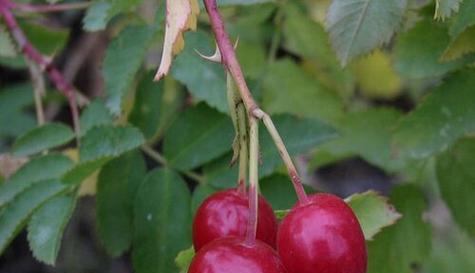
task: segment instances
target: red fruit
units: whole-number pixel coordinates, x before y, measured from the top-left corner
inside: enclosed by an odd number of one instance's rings
[[[196,252],[205,245],[213,240],[227,236],[231,236],[244,237],[247,229],[249,210],[249,203],[247,195],[239,192],[235,189],[231,189],[216,193],[207,198],[199,208],[194,219],[193,226],[193,242]],[[258,224],[257,231],[257,238],[275,248],[277,228],[277,221],[270,205],[263,197],[259,196]]]
[[[330,194],[317,194],[308,197],[308,203],[296,205],[283,220],[279,228],[277,242],[277,248],[282,261],[289,273],[313,273],[317,272],[326,273],[365,273],[367,266],[367,256],[364,235],[357,219],[350,207],[342,199]]]
[[[269,245],[257,240],[251,244],[245,243],[243,238],[233,237],[225,237],[215,240],[208,244],[199,251],[193,259],[188,271],[188,273],[285,273],[286,271],[276,252]]]

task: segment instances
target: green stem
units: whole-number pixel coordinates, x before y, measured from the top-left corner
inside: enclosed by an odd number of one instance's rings
[[[247,192],[246,191],[247,170],[249,151],[248,153],[249,146],[248,141],[248,137],[247,122],[246,124],[247,117],[245,108],[242,103],[237,106],[238,116],[238,121],[239,135],[238,133],[239,141],[239,171],[238,186],[238,190],[243,193]]]
[[[258,121],[255,117],[251,116],[249,118],[249,124],[250,128],[249,133],[250,137],[249,160],[249,179],[250,183],[249,188],[249,215],[246,240],[246,243],[251,244],[255,243],[256,235],[257,231],[258,213],[258,175],[259,153],[259,148]]]

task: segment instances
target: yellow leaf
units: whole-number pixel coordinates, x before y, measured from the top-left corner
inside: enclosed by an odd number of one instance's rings
[[[167,9],[166,22],[165,35],[161,61],[159,68],[155,76],[156,81],[160,80],[163,76],[167,74],[170,68],[173,56],[180,52],[184,47],[183,33],[189,29],[194,30],[196,29],[197,21],[197,16],[199,12],[199,8],[197,0],[167,0]]]
[[[451,61],[455,59],[459,58],[468,53],[475,52],[475,25],[463,31],[459,36],[452,40],[452,41],[444,52],[441,58],[442,61]]]
[[[393,98],[399,94],[401,90],[401,78],[397,75],[392,66],[389,56],[378,50],[368,56],[360,59],[353,64],[351,68],[356,78],[356,81],[363,95],[370,98],[390,99]]]

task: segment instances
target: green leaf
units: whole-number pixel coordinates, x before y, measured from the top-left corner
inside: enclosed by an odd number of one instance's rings
[[[94,1],[91,5],[87,10],[86,14],[83,20],[83,26],[84,30],[89,31],[97,31],[106,29],[107,24],[110,19],[109,11],[111,8],[111,4],[105,1]]]
[[[399,123],[393,136],[393,149],[400,157],[425,158],[446,149],[461,136],[475,130],[475,109],[473,106],[475,102],[475,92],[472,91],[475,84],[475,70],[465,70],[452,75],[441,85],[425,98],[412,113],[408,115]]]
[[[87,31],[97,31],[104,30],[111,19],[115,16],[119,14],[124,12],[131,11],[139,4],[144,0],[97,0],[92,2],[91,6],[89,7],[83,20],[83,28]]]
[[[130,247],[133,234],[133,202],[136,192],[146,173],[146,168],[144,159],[138,151],[134,151],[123,155],[107,163],[102,169],[98,177],[97,186],[97,214],[98,230],[101,240],[109,254],[115,257],[119,256]]]
[[[191,201],[191,211],[194,216],[196,212],[199,207],[205,199],[217,191],[216,189],[208,185],[204,184],[200,184],[194,189]]]
[[[336,131],[331,127],[315,119],[301,119],[286,115],[279,115],[272,117],[275,125],[284,141],[290,155],[295,155],[309,151],[326,141],[330,140],[338,136]],[[232,187],[236,184],[237,178],[237,167],[230,168],[229,163],[231,158],[229,155],[228,159],[220,158],[204,166],[204,173],[207,181],[213,186],[217,188],[223,188]],[[282,161],[276,148],[274,143],[264,127],[260,126],[260,132],[261,154],[262,164],[259,170],[259,176],[264,177],[273,173],[278,167],[282,165]]]
[[[334,0],[330,6],[328,11],[326,20],[331,42],[343,66],[357,56],[368,52],[384,43],[388,43],[393,34],[400,24],[404,14],[406,5],[406,1],[394,0],[387,0],[383,1],[373,0]]]
[[[25,35],[34,46],[44,55],[51,56],[58,52],[65,47],[69,37],[69,28],[47,27],[41,24],[36,23],[32,23],[32,21],[28,21],[20,20],[19,24]]]
[[[330,123],[338,119],[342,116],[342,110],[343,106],[341,101],[336,94],[328,90],[312,77],[307,74],[292,61],[288,59],[284,59],[274,62],[269,66],[265,77],[263,80],[263,108],[270,113],[289,113],[304,117],[317,118]]]
[[[0,93],[0,129],[0,137],[16,137],[23,134],[32,129],[36,126],[36,120],[31,114],[25,111],[27,107],[33,104],[33,94],[31,84],[22,84],[20,85],[11,85],[2,89]]]
[[[228,110],[226,96],[226,81],[223,68],[219,64],[215,64],[204,60],[196,53],[196,50],[205,55],[212,55],[215,46],[211,43],[211,37],[205,33],[200,31],[185,33],[186,44],[184,49],[176,58],[171,69],[171,75],[177,80],[184,84],[191,93],[199,100],[203,100],[210,106],[215,108],[221,112],[227,113]]]
[[[13,57],[17,56],[15,45],[12,40],[9,33],[6,30],[5,26],[2,24],[0,24],[0,56],[5,57]]]
[[[475,191],[475,172],[473,168],[475,161],[475,139],[471,138],[465,138],[456,143],[453,148],[439,156],[437,160],[437,178],[441,195],[444,200],[447,204],[453,215],[455,220],[472,235],[475,235],[475,211],[472,209],[473,205],[473,194]]]
[[[12,151],[14,155],[19,156],[27,156],[68,143],[68,142],[74,138],[74,132],[67,126],[63,124],[55,123],[51,123],[35,128],[26,133],[18,138],[13,145]]]
[[[395,68],[398,73],[404,77],[417,79],[422,78],[440,76],[448,72],[457,69],[470,61],[461,59],[448,62],[440,62],[439,59],[449,44],[450,38],[447,32],[446,26],[429,20],[422,20],[408,31],[400,35],[395,46]]]
[[[87,107],[81,114],[80,120],[81,136],[83,136],[87,131],[96,126],[109,124],[113,122],[114,119],[112,115],[106,107],[103,102],[99,100],[95,100],[87,106]]]
[[[345,199],[345,200],[352,209],[356,215],[365,235],[365,240],[370,240],[385,227],[395,224],[396,222],[401,216],[388,201],[386,198],[373,191],[369,191],[362,193],[354,194]]]
[[[64,173],[74,164],[67,156],[51,154],[32,159],[24,165],[14,174],[10,178],[6,183],[0,185],[0,207],[1,207],[10,202],[19,194],[34,184],[43,180],[59,178]]]
[[[53,198],[47,201],[40,207],[36,210],[28,224],[28,241],[34,257],[38,260],[50,265],[54,265],[61,245],[62,236],[68,222],[74,210],[76,199],[73,193],[68,195],[61,195]]]
[[[436,4],[435,15],[433,16],[437,19],[441,19],[443,20],[449,17],[454,13],[457,13],[459,9],[460,2],[462,2],[462,0],[435,0]]]
[[[80,155],[80,161],[85,162],[100,159],[106,157],[115,157],[120,155],[123,153],[138,147],[144,143],[144,138],[140,131],[136,128],[131,126],[116,126],[102,125],[104,126],[95,127],[89,130],[81,140]]]
[[[324,152],[337,157],[345,157],[349,155],[356,154],[362,157],[370,163],[390,171],[400,170],[403,165],[403,161],[394,159],[391,153],[391,143],[392,129],[394,125],[402,116],[400,112],[394,109],[386,108],[372,108],[366,110],[350,113],[339,122],[340,136],[322,145],[316,155],[318,159]]]
[[[278,211],[292,208],[298,200],[291,182],[289,177],[286,175],[277,174],[270,176],[263,179],[259,182],[260,186],[261,193],[271,205],[273,209]],[[311,194],[315,192],[315,190],[305,184],[304,186],[307,194]]]
[[[0,255],[10,242],[23,227],[25,225],[28,218],[36,208],[52,197],[66,189],[66,188],[59,180],[47,180],[35,184],[19,195],[14,201],[9,203],[0,213]]]
[[[390,201],[403,216],[396,224],[386,228],[381,232],[375,236],[374,240],[368,242],[368,273],[378,273],[382,272],[391,273],[412,273],[414,267],[418,267],[429,255],[431,248],[431,235],[430,226],[422,220],[422,215],[426,208],[426,204],[423,194],[418,188],[413,185],[403,185],[393,189],[390,199]]]
[[[259,4],[269,2],[274,2],[277,0],[217,0],[217,2],[218,6],[235,5],[248,5]],[[204,6],[201,0],[200,3],[199,1],[200,7],[204,7]]]
[[[444,61],[450,61],[461,57],[469,53],[475,52],[475,26],[473,26],[468,28],[458,36],[454,39],[452,38],[451,42],[444,52],[441,58]]]
[[[175,259],[175,262],[176,264],[180,270],[179,272],[182,273],[187,273],[188,271],[189,266],[195,254],[195,251],[193,246],[192,246],[187,249],[180,251]]]
[[[125,28],[119,34],[109,45],[107,49],[102,71],[104,77],[105,87],[108,99],[106,104],[113,114],[117,115],[120,114],[126,93],[130,89],[135,75],[138,71],[148,49],[152,43],[155,32],[155,28],[147,25],[133,25]]]
[[[284,47],[291,52],[299,55],[310,61],[311,67],[316,70],[315,77],[319,80],[321,84],[344,95],[350,94],[353,88],[352,77],[348,70],[342,70],[336,56],[330,46],[328,39],[328,35],[321,24],[313,20],[306,14],[298,9],[296,3],[289,2],[280,9],[285,14],[282,26],[282,33],[284,41]]]
[[[148,73],[141,81],[137,89],[133,109],[129,117],[129,121],[143,132],[148,141],[152,141],[163,134],[164,130],[168,128],[171,122],[175,119],[183,104],[185,96],[185,92],[178,88],[176,82],[171,78],[166,78],[158,82],[159,83],[153,81],[154,74]]]
[[[186,184],[179,175],[168,169],[162,169],[153,171],[147,175],[140,188],[135,199],[133,252],[132,253],[134,269],[138,273],[159,273],[164,272],[171,273],[179,271],[174,261],[178,253],[191,245],[191,227],[190,194]]]
[[[186,110],[171,126],[167,132],[164,139],[164,155],[171,165],[181,170],[189,170],[201,165],[223,154],[230,149],[233,137],[233,129],[231,121],[228,116],[219,113],[203,104],[201,104],[193,108]]]
[[[113,157],[108,156],[101,158],[76,164],[73,168],[71,168],[63,175],[61,179],[64,183],[72,185],[79,184],[81,183],[96,171],[98,170]]]
[[[460,10],[458,14],[454,17],[451,25],[449,31],[451,37],[457,37],[462,33],[469,27],[475,25],[475,0],[463,0],[460,6]]]

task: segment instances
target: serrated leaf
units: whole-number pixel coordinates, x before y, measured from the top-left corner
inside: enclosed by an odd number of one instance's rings
[[[44,55],[51,56],[63,49],[67,42],[69,37],[69,28],[47,27],[44,25],[25,20],[19,20],[19,24],[25,35],[31,43],[33,45]]]
[[[28,241],[34,257],[38,260],[50,265],[54,265],[60,248],[61,242],[65,228],[70,219],[74,209],[76,201],[74,194],[70,194],[68,195],[61,195],[53,198],[47,201],[36,210],[32,216],[28,224]]]
[[[140,129],[144,134],[148,142],[153,142],[162,136],[165,130],[169,127],[171,122],[176,118],[178,110],[180,111],[184,103],[185,93],[172,78],[167,78],[160,82],[159,83],[153,82],[153,74],[148,73],[141,81],[137,89],[133,108],[129,118],[129,122]]]
[[[436,7],[434,17],[437,19],[439,19],[443,20],[449,17],[454,13],[457,13],[459,9],[460,2],[462,2],[462,0],[435,0],[436,4]]]
[[[99,100],[95,100],[87,106],[81,114],[80,119],[81,137],[90,129],[96,126],[109,124],[113,122],[114,119],[112,115],[106,107],[103,102]]]
[[[90,5],[83,20],[83,28],[87,31],[97,31],[104,30],[107,26],[108,22],[115,16],[121,13],[133,10],[139,4],[143,1],[141,0],[96,0]]]
[[[155,76],[155,80],[160,80],[164,75],[168,74],[169,69],[170,69],[173,56],[179,53],[184,47],[183,33],[190,29],[195,31],[197,24],[197,17],[199,13],[199,8],[197,0],[167,0],[166,4],[167,11],[166,20],[165,35],[161,60],[158,70]]]
[[[337,133],[333,128],[326,124],[314,119],[305,119],[297,118],[287,115],[278,115],[273,117],[273,121],[283,140],[291,156],[310,151],[324,142],[337,137]],[[204,166],[204,171],[206,179],[211,185],[217,188],[223,188],[232,187],[236,184],[237,178],[237,167],[229,168],[230,155],[229,159],[220,158]],[[259,170],[259,176],[264,177],[273,173],[283,163],[273,141],[263,126],[261,126],[260,131],[261,159],[262,163]]]
[[[98,177],[97,190],[97,215],[98,229],[101,240],[109,254],[115,257],[119,256],[130,247],[133,234],[133,202],[136,192],[146,173],[146,168],[144,159],[138,151],[134,151],[123,155],[107,163],[102,169]]]
[[[440,57],[449,44],[450,38],[447,32],[446,26],[429,20],[422,20],[408,31],[400,35],[395,46],[394,66],[397,72],[402,76],[415,79],[440,76],[448,72],[456,69],[471,61],[462,59],[447,62],[440,62]]]
[[[68,142],[74,138],[74,133],[71,128],[65,125],[57,123],[50,123],[39,127],[35,128],[31,130],[17,139],[13,145],[12,153],[17,156],[27,156],[68,143]]]
[[[185,34],[186,45],[182,53],[178,55],[171,70],[171,75],[177,80],[184,84],[191,93],[199,100],[203,100],[209,105],[224,113],[228,112],[226,96],[226,78],[222,66],[204,60],[197,54],[195,49],[203,54],[207,54],[213,50],[211,40],[209,35],[200,31]]]
[[[449,31],[451,37],[457,37],[469,27],[475,25],[475,0],[463,0],[460,6],[459,13],[455,16],[453,18]]]
[[[17,172],[12,175],[8,181],[0,186],[0,207],[1,207],[10,202],[19,194],[34,184],[40,181],[50,179],[58,178],[70,168],[74,164],[67,156],[51,154],[32,159],[20,168]]]
[[[387,0],[383,1],[373,0],[334,0],[330,6],[326,17],[327,27],[330,34],[330,40],[343,66],[357,56],[369,52],[376,47],[388,42],[401,23],[405,11],[406,1],[402,0]]]
[[[401,93],[402,85],[402,81],[398,74],[394,70],[392,66],[390,56],[380,50],[376,50],[371,54],[356,61],[350,66],[355,76],[357,85],[358,85],[362,94],[367,97],[373,99],[393,99]]]
[[[59,180],[47,180],[35,184],[20,194],[14,201],[9,203],[0,213],[0,255],[6,247],[16,235],[23,227],[25,225],[28,218],[36,208],[52,197],[67,189]]]
[[[15,47],[15,45],[12,40],[9,34],[6,30],[4,25],[0,23],[0,56],[5,57],[14,57],[17,55]]]
[[[447,204],[455,220],[472,235],[475,235],[475,213],[472,207],[473,194],[475,191],[475,172],[473,168],[475,161],[475,140],[472,138],[465,138],[456,143],[453,148],[439,156],[437,160],[437,178],[441,195],[444,200]]]
[[[118,115],[121,113],[124,97],[131,86],[135,75],[138,71],[148,49],[153,41],[153,37],[156,32],[156,28],[146,25],[134,25],[124,28],[119,34],[108,46],[102,69],[105,83],[105,88],[107,95],[107,100],[106,104],[114,115]]]
[[[175,259],[175,262],[178,267],[181,270],[178,272],[182,273],[186,273],[188,272],[188,268],[195,254],[195,251],[193,246],[192,246],[187,249],[180,251]]]
[[[402,168],[404,163],[400,160],[394,159],[391,153],[391,143],[392,131],[394,124],[403,116],[400,112],[394,109],[388,108],[379,108],[375,107],[367,110],[349,113],[338,123],[340,136],[323,144],[315,155],[318,159],[322,153],[326,153],[337,157],[337,158],[355,154],[361,156],[370,163],[390,171],[396,171]]]
[[[416,186],[408,184],[394,188],[390,197],[390,201],[402,215],[402,218],[395,224],[386,228],[381,232],[375,236],[374,240],[368,242],[368,273],[378,273],[382,272],[391,273],[412,273],[414,267],[419,267],[430,253],[431,247],[431,233],[430,226],[423,221],[422,215],[426,208],[426,204],[423,194]]]
[[[338,119],[342,116],[343,105],[337,94],[327,89],[312,77],[299,68],[294,62],[289,59],[285,59],[274,62],[269,66],[265,77],[263,81],[263,108],[272,113],[288,113],[300,116],[320,119],[326,122],[331,123]]]
[[[201,165],[223,154],[230,149],[233,137],[233,130],[231,121],[227,116],[209,108],[202,103],[196,107],[186,110],[171,126],[167,132],[164,139],[164,155],[171,165],[181,170],[189,170]]]
[[[3,88],[0,93],[0,129],[0,137],[16,137],[23,134],[29,130],[33,129],[36,125],[36,121],[32,115],[26,111],[25,111],[27,107],[33,104],[33,94],[31,84],[22,84],[20,85],[13,85]]]
[[[174,261],[178,253],[191,245],[191,223],[190,200],[190,193],[186,184],[179,175],[168,169],[159,169],[148,174],[138,191],[135,199],[134,222],[134,233],[132,258],[135,271],[138,273],[157,273],[166,272],[172,273],[180,271]]]
[[[355,213],[363,230],[366,240],[372,240],[372,238],[384,228],[394,224],[401,216],[390,203],[389,204],[387,199],[373,191],[368,191],[364,193],[354,194],[345,199],[345,200]]]
[[[85,162],[95,160],[106,157],[114,157],[138,147],[144,143],[144,138],[140,131],[136,128],[131,126],[114,126],[102,125],[104,126],[95,127],[89,130],[81,140],[80,155],[80,161],[84,163]]]
[[[396,154],[402,157],[419,158],[425,158],[442,151],[446,149],[461,136],[475,130],[475,94],[473,87],[475,84],[475,69],[458,72],[447,78],[445,82],[438,87],[420,103],[416,109],[400,121],[393,135],[393,149]]]

